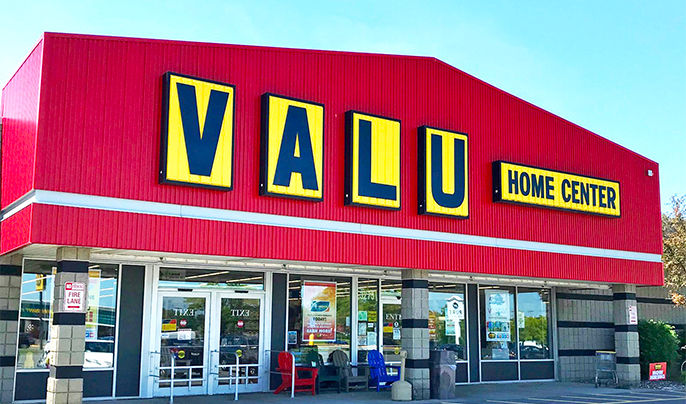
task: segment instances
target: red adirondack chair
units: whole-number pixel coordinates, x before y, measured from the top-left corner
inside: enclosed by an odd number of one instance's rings
[[[295,368],[295,377],[294,388],[295,392],[304,391],[310,391],[314,396],[318,370],[317,368],[297,366]],[[293,356],[287,352],[281,352],[278,356],[278,366],[277,371],[281,372],[282,380],[281,384],[274,392],[275,395],[287,389],[290,389],[292,384],[291,375],[293,367]],[[309,377],[303,377],[302,374],[309,372],[311,376]]]

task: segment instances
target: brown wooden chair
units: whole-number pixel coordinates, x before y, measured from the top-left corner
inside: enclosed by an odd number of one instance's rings
[[[366,367],[364,373],[353,365],[351,365],[347,354],[341,350],[335,350],[330,354],[330,359],[333,364],[338,370],[338,374],[340,375],[341,385],[347,393],[352,388],[368,389],[369,384],[368,380],[368,376],[366,373]],[[353,372],[353,368],[356,368],[356,372]]]

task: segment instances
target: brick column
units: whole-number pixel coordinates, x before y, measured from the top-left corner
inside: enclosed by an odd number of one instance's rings
[[[53,308],[50,343],[50,371],[47,386],[47,393],[46,404],[81,403],[83,395],[83,382],[82,373],[84,360],[85,340],[85,314],[87,307],[88,269],[90,254],[88,249],[68,247],[60,247],[57,251],[57,270],[54,281]],[[66,312],[64,305],[64,290],[66,282],[76,282],[84,284],[84,303],[82,312]]]
[[[13,403],[14,393],[14,377],[16,361],[16,357],[18,330],[22,264],[22,257],[18,255],[0,257],[0,337],[0,383],[0,403]]]
[[[423,270],[405,269],[402,272],[402,290],[401,313],[402,322],[401,337],[402,348],[407,351],[408,355],[406,362],[406,379],[412,386],[412,396],[414,400],[430,399],[429,372],[429,341],[428,318],[429,305],[428,296],[428,272]]]
[[[617,374],[620,385],[629,386],[637,385],[640,381],[639,348],[638,329],[637,325],[629,325],[629,318],[628,313],[631,306],[637,307],[636,298],[636,289],[634,285],[621,284],[613,285],[613,312],[615,328],[614,336],[617,359]]]

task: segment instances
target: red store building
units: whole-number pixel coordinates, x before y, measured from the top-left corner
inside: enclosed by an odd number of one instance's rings
[[[171,394],[232,394],[237,373],[241,393],[274,390],[277,351],[299,353],[314,349],[326,360],[331,352],[341,350],[355,363],[364,365],[370,351],[382,351],[387,362],[398,362],[400,349],[408,351],[407,379],[413,386],[413,398],[429,398],[430,351],[447,349],[455,358],[455,383],[572,379],[580,358],[592,358],[596,349],[616,350],[619,381],[631,383],[639,379],[636,286],[663,284],[659,164],[433,58],[46,33],[2,91],[0,267],[0,325],[6,336],[0,357],[3,401],[45,399],[49,402],[80,402],[82,397],[151,397]],[[594,310],[575,312],[567,302],[598,295],[609,302],[608,343],[574,339],[571,328],[598,328]],[[170,383],[171,357],[176,358],[174,388]]]

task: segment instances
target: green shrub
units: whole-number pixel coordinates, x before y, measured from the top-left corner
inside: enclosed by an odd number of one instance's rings
[[[660,321],[649,320],[647,321],[640,321],[638,327],[639,335],[640,357],[641,377],[648,380],[649,364],[656,362],[667,362],[669,374],[679,377],[679,373],[678,368],[681,362],[678,362],[679,354],[679,340],[673,326]]]

